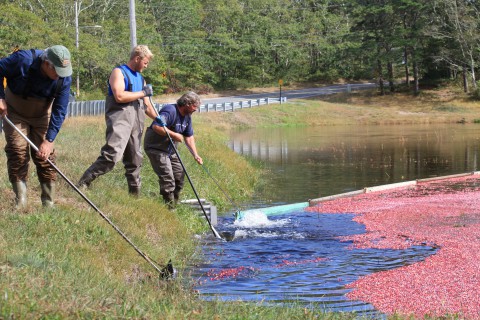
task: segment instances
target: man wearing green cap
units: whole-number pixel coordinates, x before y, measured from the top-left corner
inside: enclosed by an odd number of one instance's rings
[[[12,184],[17,208],[25,208],[27,204],[27,183],[29,161],[31,157],[36,167],[41,187],[41,199],[43,205],[49,207],[53,206],[54,181],[56,180],[56,173],[53,167],[48,163],[47,158],[55,164],[55,156],[54,141],[64,121],[66,115],[70,90],[72,70],[70,51],[62,45],[56,45],[43,50],[20,50],[5,58],[0,60],[0,78],[7,78],[7,87],[0,86],[0,117],[7,116],[38,148],[37,152],[28,146],[28,142],[5,121],[3,125],[5,133],[7,162],[9,179]]]

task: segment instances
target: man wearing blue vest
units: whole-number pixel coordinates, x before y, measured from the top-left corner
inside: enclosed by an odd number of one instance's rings
[[[56,170],[48,163],[47,159],[55,163],[55,151],[53,143],[64,121],[67,110],[70,90],[72,70],[70,52],[64,46],[56,45],[43,50],[20,50],[5,58],[0,60],[0,79],[7,78],[7,87],[0,86],[0,117],[7,116],[11,122],[31,140],[38,149],[37,153],[21,135],[8,124],[4,122],[3,128],[5,132],[6,143],[5,150],[7,157],[8,174],[15,193],[16,207],[20,209],[27,207],[27,184],[29,160],[32,158],[37,170],[37,174],[41,187],[41,200],[43,205],[47,207],[53,206],[54,181],[56,181]]]
[[[141,141],[146,113],[150,118],[155,119],[156,113],[148,98],[154,94],[151,86],[147,86],[140,73],[147,67],[153,55],[146,45],[137,45],[131,52],[130,59],[127,63],[113,69],[108,82],[108,94],[106,98],[106,108],[105,112],[106,126],[106,144],[101,148],[100,155],[94,163],[84,172],[77,185],[82,188],[87,187],[99,176],[111,171],[117,162],[122,160],[125,168],[125,175],[127,180],[129,193],[135,196],[139,195],[141,185],[140,176],[140,170],[143,158],[141,150]]]

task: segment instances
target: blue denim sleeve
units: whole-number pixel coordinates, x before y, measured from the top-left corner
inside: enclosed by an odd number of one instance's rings
[[[50,121],[46,135],[46,140],[53,141],[56,137],[66,117],[69,100],[70,87],[72,81],[71,77],[66,77],[60,90],[58,97],[53,101],[51,116]]]

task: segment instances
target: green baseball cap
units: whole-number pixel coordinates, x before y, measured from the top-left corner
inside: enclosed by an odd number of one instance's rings
[[[72,75],[71,56],[69,50],[65,47],[61,45],[55,45],[46,49],[47,53],[47,57],[49,61],[53,63],[55,70],[59,77],[68,77]]]

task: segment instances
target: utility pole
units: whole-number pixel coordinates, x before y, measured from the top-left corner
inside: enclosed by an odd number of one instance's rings
[[[79,97],[80,95],[80,89],[79,70],[80,65],[78,56],[79,54],[79,24],[78,20],[79,14],[78,2],[79,1],[75,0],[75,33],[77,56],[77,62],[76,81],[76,96]]]
[[[136,29],[135,7],[135,0],[130,0],[129,12],[130,22],[130,31],[131,45],[131,49],[132,49],[137,46]]]
[[[79,40],[79,36],[80,28],[102,28],[102,26],[100,25],[84,26],[80,27],[79,24],[79,16],[80,12],[86,9],[87,9],[93,5],[93,3],[86,7],[85,6],[83,10],[81,9],[82,3],[82,1],[75,0],[75,5],[74,9],[75,17],[75,43],[77,54],[77,59],[76,82],[76,96],[79,97],[80,95],[80,80],[79,76],[80,72],[80,65]]]

